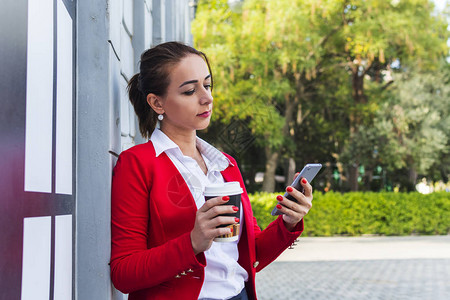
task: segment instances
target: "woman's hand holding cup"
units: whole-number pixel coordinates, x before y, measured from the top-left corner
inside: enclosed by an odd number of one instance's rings
[[[220,225],[228,225],[237,223],[240,221],[234,217],[226,216],[221,216],[225,214],[233,214],[240,209],[238,207],[231,205],[224,205],[231,199],[227,196],[220,196],[209,199],[205,203],[197,212],[194,228],[191,232],[191,241],[194,252],[196,255],[207,250],[211,247],[213,241],[216,237],[232,233],[232,229],[228,227],[217,227]]]
[[[208,250],[211,246],[213,241],[220,242],[230,242],[237,241],[239,237],[240,225],[240,214],[239,209],[241,206],[241,195],[243,191],[239,182],[226,182],[224,183],[212,184],[205,187],[204,195],[205,199],[205,203],[197,212],[194,228],[191,233],[191,241],[195,254]]]

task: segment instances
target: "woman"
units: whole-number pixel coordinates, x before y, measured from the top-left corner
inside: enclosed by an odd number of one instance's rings
[[[141,55],[140,72],[129,81],[129,96],[139,120],[139,128],[144,137],[151,138],[148,142],[122,152],[114,169],[112,192],[112,229],[111,278],[116,288],[125,293],[129,293],[129,299],[256,299],[255,284],[255,273],[277,258],[303,231],[303,216],[311,209],[312,191],[310,184],[302,179],[305,195],[289,186],[286,190],[297,199],[298,203],[289,200],[280,195],[278,207],[284,214],[274,221],[263,232],[257,226],[237,163],[232,157],[219,151],[196,136],[196,131],[204,129],[209,125],[213,106],[213,98],[211,94],[213,79],[209,63],[205,55],[193,48],[176,42],[170,42],[153,47]],[[244,192],[241,198],[241,208],[226,204],[230,197],[215,197],[205,202],[203,192],[206,185],[238,180]],[[230,229],[217,226],[234,224],[240,220],[220,215],[240,211],[241,232],[238,241],[226,243],[213,242],[215,237],[230,233]],[[161,127],[155,129],[158,121]]]

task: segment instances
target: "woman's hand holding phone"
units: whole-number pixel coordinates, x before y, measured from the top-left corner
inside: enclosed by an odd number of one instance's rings
[[[304,186],[307,185],[311,188],[310,183],[318,173],[322,167],[322,165],[318,163],[313,164],[306,164],[301,172],[296,174],[292,183],[288,188],[287,186],[286,192],[283,197],[280,195],[276,198],[279,202],[274,208],[271,213],[273,216],[280,215],[284,213],[281,209],[284,204],[289,202],[281,202],[285,199],[293,201],[297,201],[297,197],[301,197],[300,194],[305,194],[308,198],[310,194],[306,194]],[[294,189],[297,192],[293,193]],[[311,198],[312,196],[312,190],[311,192]],[[302,204],[302,202],[299,203]]]
[[[283,215],[283,220],[288,230],[293,230],[298,222],[308,213],[312,206],[313,195],[312,194],[312,187],[308,181],[304,177],[300,181],[301,185],[304,189],[304,193],[301,192],[294,188],[290,186],[286,187],[286,192],[298,202],[290,200],[282,195],[278,195],[277,198],[280,204],[277,204],[277,208]],[[295,175],[298,176],[298,173]]]

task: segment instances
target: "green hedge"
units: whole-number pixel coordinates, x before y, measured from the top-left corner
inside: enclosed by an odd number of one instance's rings
[[[313,207],[305,218],[305,227],[304,236],[323,236],[346,235],[356,236],[364,234],[385,235],[410,235],[414,234],[427,235],[444,235],[450,233],[450,193],[442,192],[425,195],[418,193],[390,193],[352,192],[343,194],[332,192],[326,193],[314,192]],[[270,213],[277,202],[276,199],[277,193],[257,193],[249,195],[254,214],[261,228],[265,228],[269,223],[275,219]]]

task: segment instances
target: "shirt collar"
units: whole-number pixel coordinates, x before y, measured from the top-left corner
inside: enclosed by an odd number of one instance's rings
[[[156,128],[153,132],[150,138],[150,140],[153,144],[155,150],[156,156],[157,157],[163,152],[164,152],[171,149],[177,149],[181,151],[176,143],[173,142],[168,136],[163,133],[160,129]]]
[[[234,166],[232,162],[220,151],[205,141],[198,137],[197,137],[196,141],[196,145],[199,150],[202,154],[205,159],[205,162],[207,166],[208,170],[215,171],[213,170],[221,171],[225,170],[229,166]]]
[[[225,170],[229,165],[234,166],[232,162],[220,151],[205,141],[198,137],[196,137],[196,145],[199,150],[205,159],[205,163],[210,171],[215,171],[213,170],[221,171]],[[157,158],[162,152],[166,152],[172,149],[180,153],[181,153],[179,146],[174,142],[166,135],[160,129],[156,128],[153,132],[150,140],[153,144]]]

